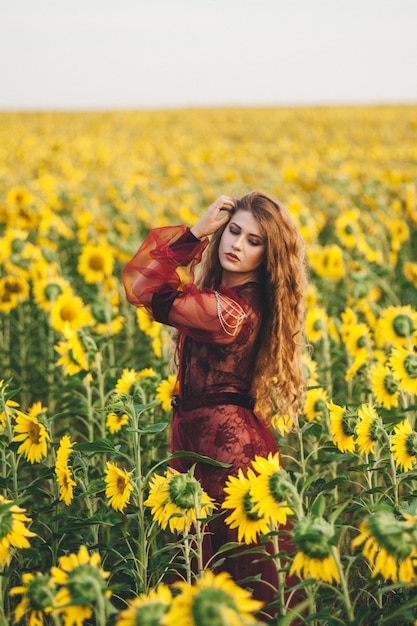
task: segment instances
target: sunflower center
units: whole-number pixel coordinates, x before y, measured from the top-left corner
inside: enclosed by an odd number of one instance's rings
[[[29,606],[32,611],[41,611],[50,606],[51,602],[50,592],[48,586],[49,580],[48,576],[38,575],[28,584],[26,593]]]
[[[367,337],[364,335],[362,335],[358,338],[357,343],[357,347],[359,348],[363,348],[367,346]]]
[[[17,295],[23,292],[23,287],[21,283],[17,280],[8,280],[5,284],[5,290],[7,294],[17,294]]]
[[[227,616],[224,615],[226,608],[236,611],[237,607],[233,598],[229,593],[219,588],[207,588],[199,591],[195,597],[191,608],[194,626],[228,626],[230,622]]]
[[[68,574],[68,587],[73,603],[81,605],[91,605],[102,592],[105,586],[99,571],[89,564],[84,564],[77,567]]]
[[[11,248],[13,254],[21,254],[24,249],[25,245],[25,241],[21,239],[14,239],[12,243]]]
[[[354,229],[352,225],[351,224],[347,224],[344,230],[347,235],[350,235],[354,233]]]
[[[322,320],[319,319],[314,321],[313,328],[314,331],[319,331],[324,329],[324,325],[323,320]]]
[[[104,259],[102,255],[97,254],[93,254],[90,258],[89,261],[89,265],[92,270],[97,271],[103,271],[104,265]]]
[[[68,321],[70,322],[76,319],[77,315],[76,311],[72,305],[70,304],[66,304],[61,308],[60,312],[60,316],[63,321]]]
[[[250,490],[248,490],[243,497],[242,501],[243,507],[244,512],[246,516],[250,521],[255,522],[261,520],[262,516],[257,513],[257,512],[253,510],[254,503],[253,502],[250,494]]]
[[[314,411],[318,413],[322,413],[326,410],[327,406],[325,401],[321,398],[320,397],[314,404]]]
[[[190,476],[182,474],[177,474],[170,480],[169,487],[169,492],[170,500],[181,509],[184,510],[189,509],[194,507],[195,500],[195,496],[201,497],[201,487],[196,479]]]
[[[405,359],[404,362],[404,367],[406,371],[408,376],[411,378],[417,378],[417,354],[408,354]]]
[[[35,444],[39,444],[41,437],[40,438],[41,429],[40,424],[32,422],[34,423],[30,423],[28,430],[28,436],[33,443]]]
[[[415,456],[417,453],[417,433],[413,432],[407,436],[405,443],[405,447],[408,455],[411,456]]]
[[[399,381],[396,381],[391,374],[387,374],[384,378],[383,380],[383,384],[384,388],[388,394],[393,395],[397,392],[399,385]]]
[[[137,609],[134,621],[134,626],[157,626],[161,623],[162,617],[168,612],[169,605],[165,604],[162,602],[150,602]]]
[[[394,318],[393,323],[393,328],[398,337],[408,337],[412,335],[415,330],[415,327],[412,319],[407,315],[403,314],[399,314]]]
[[[126,479],[124,477],[120,476],[118,476],[116,483],[117,489],[119,493],[120,494],[124,494],[125,489],[127,485]]]

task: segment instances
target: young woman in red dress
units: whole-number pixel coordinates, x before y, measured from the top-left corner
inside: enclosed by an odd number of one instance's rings
[[[174,397],[171,431],[171,451],[191,451],[231,465],[228,469],[221,469],[198,462],[194,473],[207,493],[219,504],[225,499],[224,486],[229,474],[237,475],[239,468],[246,471],[256,455],[265,456],[278,450],[270,425],[273,411],[292,416],[295,422],[302,402],[304,384],[301,358],[303,334],[303,298],[307,282],[304,255],[304,243],[287,209],[263,193],[252,192],[238,200],[225,195],[219,197],[191,229],[183,226],[168,226],[151,230],[136,254],[123,270],[123,279],[128,301],[136,306],[143,306],[155,320],[176,328],[179,332],[179,395]],[[263,582],[252,584],[253,596],[266,602],[273,601],[277,580],[275,565],[271,560],[257,561],[252,554],[224,560],[222,569],[230,572],[236,582],[250,576],[261,575]],[[220,517],[211,523],[205,546],[207,555],[213,554],[225,543],[238,540],[236,530],[231,530]],[[185,473],[194,462],[176,458],[174,468]],[[200,279],[196,281],[193,270],[200,261]]]

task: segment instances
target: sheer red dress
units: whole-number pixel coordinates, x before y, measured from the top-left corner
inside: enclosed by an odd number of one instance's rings
[[[200,260],[208,241],[196,239],[188,228],[181,226],[167,226],[150,231],[137,253],[123,270],[123,280],[128,301],[136,306],[144,306],[153,319],[177,328],[181,332],[179,370],[179,402],[173,408],[171,431],[171,451],[191,451],[231,465],[228,470],[197,462],[195,474],[208,494],[218,503],[223,502],[225,495],[223,490],[229,474],[237,475],[239,467],[245,472],[256,455],[266,457],[269,452],[275,453],[278,449],[272,432],[256,414],[247,400],[252,391],[252,381],[262,319],[262,298],[259,285],[253,281],[230,289],[220,285],[216,291],[209,289],[198,289],[194,283],[193,268]],[[221,569],[228,571],[236,582],[251,576],[261,576],[267,583],[251,583],[254,597],[268,603],[274,599],[277,582],[276,568],[271,560],[257,560],[253,554],[227,559]],[[237,541],[236,529],[230,530],[221,516],[211,524],[205,551],[207,557],[227,542]],[[194,462],[176,458],[171,464],[179,471],[186,472]]]

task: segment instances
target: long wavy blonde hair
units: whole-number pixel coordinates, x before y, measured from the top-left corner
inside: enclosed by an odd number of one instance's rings
[[[260,192],[254,191],[237,200],[236,211],[243,210],[250,211],[259,225],[265,244],[265,256],[259,275],[265,306],[260,332],[260,345],[256,362],[253,389],[257,402],[257,410],[268,424],[275,410],[282,415],[287,415],[296,423],[304,399],[305,385],[302,361],[304,316],[304,296],[307,285],[307,276],[305,258],[305,245],[293,219],[284,205]],[[221,237],[226,225],[212,236],[201,265],[199,280],[199,286],[214,289],[221,283],[222,271],[218,256],[218,251]]]

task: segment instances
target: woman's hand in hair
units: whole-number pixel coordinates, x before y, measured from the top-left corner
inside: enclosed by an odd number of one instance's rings
[[[236,206],[236,202],[234,198],[225,195],[221,195],[211,204],[197,223],[191,229],[192,234],[199,239],[212,234],[218,230],[222,226],[229,221],[232,212]]]

